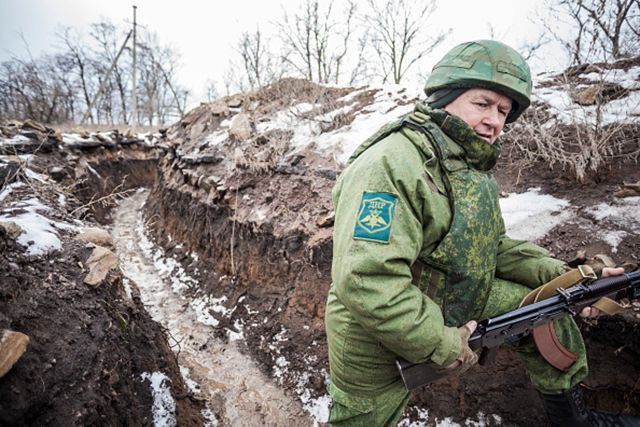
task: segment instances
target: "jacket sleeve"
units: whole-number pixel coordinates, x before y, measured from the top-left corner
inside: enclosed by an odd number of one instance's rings
[[[397,142],[411,146],[411,153],[386,150],[382,154],[376,153],[380,147],[374,147],[369,150],[340,177],[334,192],[334,203],[336,211],[334,230],[334,256],[332,270],[332,277],[337,297],[347,308],[358,323],[388,349],[412,362],[421,362],[429,360],[443,367],[454,361],[460,351],[461,343],[457,328],[445,326],[441,309],[417,287],[413,285],[410,267],[416,259],[422,247],[424,228],[429,226],[429,220],[424,217],[425,206],[434,195],[421,177],[423,166],[418,153],[407,139]],[[354,230],[364,192],[377,192],[390,193],[396,196],[395,214],[392,221],[389,242],[368,241],[354,238]]]
[[[550,256],[548,251],[528,241],[511,239],[504,233],[499,242],[496,271],[496,276],[500,278],[516,282],[531,288],[535,288],[548,282],[566,271],[567,267],[565,263]]]

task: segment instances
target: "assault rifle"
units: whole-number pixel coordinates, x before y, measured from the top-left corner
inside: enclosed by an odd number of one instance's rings
[[[582,280],[570,287],[556,289],[557,294],[551,297],[500,315],[480,321],[475,331],[468,340],[469,346],[473,351],[479,352],[479,365],[489,365],[494,359],[499,346],[506,343],[514,343],[530,334],[533,329],[569,315],[576,315],[584,308],[592,305],[602,297],[607,297],[616,301],[626,298],[632,300],[640,297],[640,271],[599,279],[583,276]],[[399,358],[396,363],[403,381],[409,391],[446,376],[451,372],[428,363],[415,364]]]

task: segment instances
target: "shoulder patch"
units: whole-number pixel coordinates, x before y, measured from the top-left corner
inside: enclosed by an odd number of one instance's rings
[[[388,243],[390,239],[391,230],[397,198],[395,194],[384,192],[364,192],[357,216],[355,228],[353,236],[354,239],[365,240],[377,242]]]

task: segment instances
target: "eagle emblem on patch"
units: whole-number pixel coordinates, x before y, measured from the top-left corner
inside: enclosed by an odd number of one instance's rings
[[[390,238],[391,227],[393,220],[397,198],[394,194],[383,192],[364,192],[362,198],[357,217],[353,238],[358,239],[388,243]]]

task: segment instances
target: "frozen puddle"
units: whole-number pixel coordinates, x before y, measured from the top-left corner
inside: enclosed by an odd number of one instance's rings
[[[186,299],[173,292],[171,284],[153,260],[147,258],[136,228],[147,193],[141,191],[122,201],[114,214],[114,223],[112,233],[123,272],[138,285],[143,303],[152,317],[170,332],[170,345],[179,344],[174,346],[182,372],[190,389],[207,403],[205,414],[210,421],[209,425],[236,426],[293,425],[300,426],[313,425],[313,421],[308,417],[297,398],[288,396],[262,373],[252,359],[239,351],[236,340],[225,343],[213,336],[213,327],[198,321],[197,314]]]

